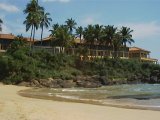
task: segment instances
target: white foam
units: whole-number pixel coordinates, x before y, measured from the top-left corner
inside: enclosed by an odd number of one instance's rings
[[[80,90],[76,89],[62,89],[62,92],[82,92],[86,90],[82,90],[78,89]]]
[[[67,99],[79,100],[79,97],[75,96],[69,96],[61,95],[57,94],[56,97],[59,97]]]
[[[53,94],[52,93],[48,93],[48,96],[53,96]]]

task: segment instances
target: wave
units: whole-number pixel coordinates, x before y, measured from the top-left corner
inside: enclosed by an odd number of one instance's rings
[[[56,94],[55,96],[58,97],[62,98],[75,100],[79,100],[80,98],[76,96],[69,96]]]
[[[62,89],[62,92],[82,92],[87,90],[81,90],[83,89],[79,90],[81,89]]]

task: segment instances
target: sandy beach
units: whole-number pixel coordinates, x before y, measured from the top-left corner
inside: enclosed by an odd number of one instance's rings
[[[26,89],[30,89],[29,88],[9,85],[4,85],[0,84],[0,120],[159,120],[160,118],[160,112],[158,111],[143,110],[131,109],[118,108],[94,105],[78,103],[76,103],[58,102],[50,100],[45,100],[29,98],[23,97],[17,94],[18,91]]]

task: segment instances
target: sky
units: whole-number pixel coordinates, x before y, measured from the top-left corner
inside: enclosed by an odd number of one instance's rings
[[[77,26],[81,26],[85,27],[89,24],[114,25],[119,28],[122,26],[130,27],[134,31],[132,34],[135,41],[131,46],[134,46],[146,49],[151,51],[151,57],[156,58],[160,60],[160,0],[39,0],[39,4],[45,8],[45,11],[51,14],[52,21],[51,25],[56,23],[63,24],[67,19],[72,18],[77,22]],[[3,29],[2,33],[12,33],[16,35],[20,35],[21,34],[26,37],[30,37],[30,32],[25,32],[25,25],[23,25],[23,21],[24,21],[26,16],[23,12],[27,4],[31,0],[0,0],[0,17],[3,21],[2,29]],[[49,31],[51,27],[49,29],[45,29],[44,33],[44,37],[47,37],[50,33]],[[36,33],[36,38],[39,39],[41,30],[37,30]]]

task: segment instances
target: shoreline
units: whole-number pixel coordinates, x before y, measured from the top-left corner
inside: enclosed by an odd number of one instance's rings
[[[96,105],[109,107],[113,107],[127,109],[131,109],[144,110],[159,111],[160,111],[160,107],[158,106],[159,107],[148,105],[149,106],[145,105],[141,105],[132,103],[125,103],[124,101],[119,103],[112,99],[105,100],[105,101],[90,99],[86,99],[72,98],[68,98],[55,96],[51,96],[47,95],[49,96],[35,95],[31,94],[32,89],[27,89],[29,90],[24,90],[18,91],[18,94],[21,96],[31,98],[46,100],[49,100],[63,102],[78,103],[87,104]]]
[[[85,120],[129,120],[127,119],[134,120],[159,120],[159,111],[144,110],[130,109],[119,108],[104,106],[93,105],[80,103],[62,102],[47,100],[38,99],[23,97],[18,95],[18,91],[29,89],[32,89],[27,87],[22,87],[10,85],[0,85],[0,97],[1,95],[0,104],[0,112],[1,120],[55,120]]]

